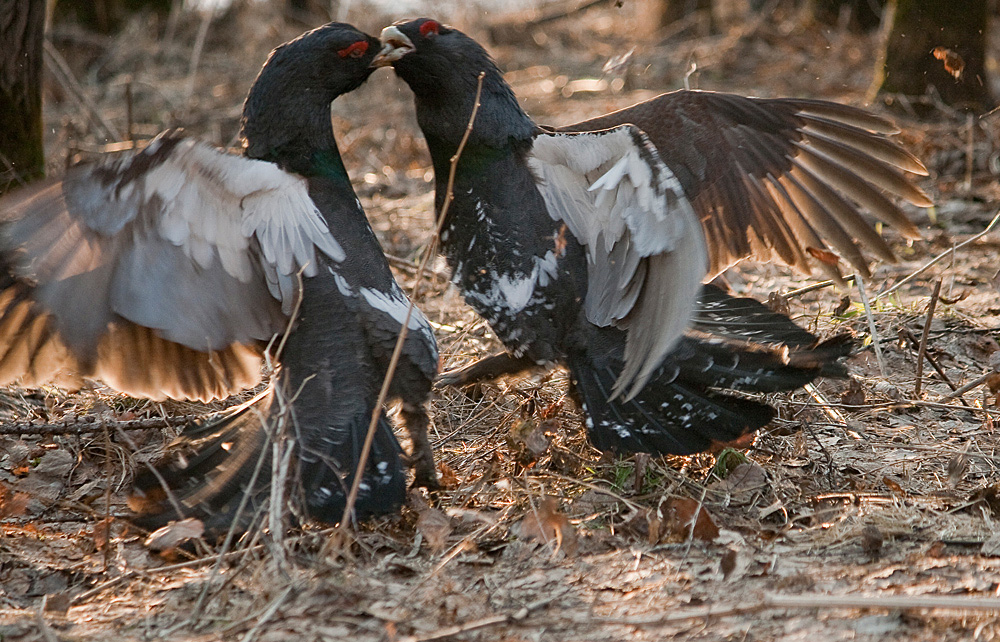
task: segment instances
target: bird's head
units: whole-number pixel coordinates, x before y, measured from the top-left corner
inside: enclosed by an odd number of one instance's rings
[[[493,59],[481,45],[462,32],[432,19],[420,18],[387,26],[380,35],[381,49],[372,64],[376,67],[392,66],[399,77],[407,83],[414,92],[421,126],[426,135],[429,129],[440,128],[448,130],[434,133],[451,140],[465,131],[482,74],[481,106],[474,128],[480,137],[493,138],[497,142],[509,136],[526,137],[534,130],[533,124],[520,108],[513,93]]]
[[[254,156],[252,147],[271,147],[283,143],[284,133],[308,131],[310,127],[330,128],[329,106],[334,99],[359,87],[374,72],[371,64],[381,45],[377,39],[345,23],[329,23],[306,33],[272,51],[253,84],[244,104],[242,126],[242,134],[248,145],[248,153]]]

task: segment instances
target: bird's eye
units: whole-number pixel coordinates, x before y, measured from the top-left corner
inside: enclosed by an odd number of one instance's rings
[[[349,56],[352,58],[358,58],[364,55],[368,48],[368,42],[365,40],[360,40],[353,43],[347,47],[338,51],[338,55],[342,58],[345,58]]]
[[[437,21],[432,20],[428,20],[421,24],[419,30],[421,35],[425,37],[432,35],[436,35],[439,33],[440,25]]]

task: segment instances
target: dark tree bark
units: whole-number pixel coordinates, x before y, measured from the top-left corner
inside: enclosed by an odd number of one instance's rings
[[[701,19],[699,23],[703,30],[709,32],[715,32],[716,28],[712,11],[712,0],[659,0],[659,26],[667,27],[682,19],[697,13]]]
[[[826,24],[835,25],[840,23],[842,12],[846,11],[850,12],[850,27],[864,31],[870,31],[879,27],[883,13],[887,4],[886,0],[811,0],[813,16],[819,21]]]
[[[988,22],[988,0],[896,0],[895,14],[881,72],[879,94],[899,94],[918,97],[926,96],[932,88],[947,105],[980,113],[994,106],[985,74],[985,58]]]
[[[116,33],[129,17],[141,11],[148,11],[164,19],[171,10],[172,0],[58,0],[55,5],[56,18],[60,20],[71,20],[90,30],[106,34]]]
[[[34,0],[0,0],[0,163],[0,195],[18,184],[44,176],[44,153],[42,133],[41,92],[42,50],[44,33],[45,3]]]

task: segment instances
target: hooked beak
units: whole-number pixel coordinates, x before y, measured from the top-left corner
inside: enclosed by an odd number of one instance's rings
[[[382,30],[380,37],[380,41],[383,47],[371,63],[371,67],[380,67],[389,66],[407,54],[415,50],[415,47],[410,39],[395,26],[389,26]]]

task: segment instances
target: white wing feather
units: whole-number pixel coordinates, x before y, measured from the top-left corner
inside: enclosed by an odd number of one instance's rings
[[[628,397],[634,396],[680,339],[688,325],[709,262],[703,231],[677,179],[659,158],[641,130],[629,124],[609,130],[577,134],[538,134],[528,161],[539,180],[539,188],[551,217],[562,222],[586,249],[588,258],[588,292],[585,303],[587,319],[599,326],[615,325],[627,330],[625,366],[614,387],[615,396],[628,388]]]

